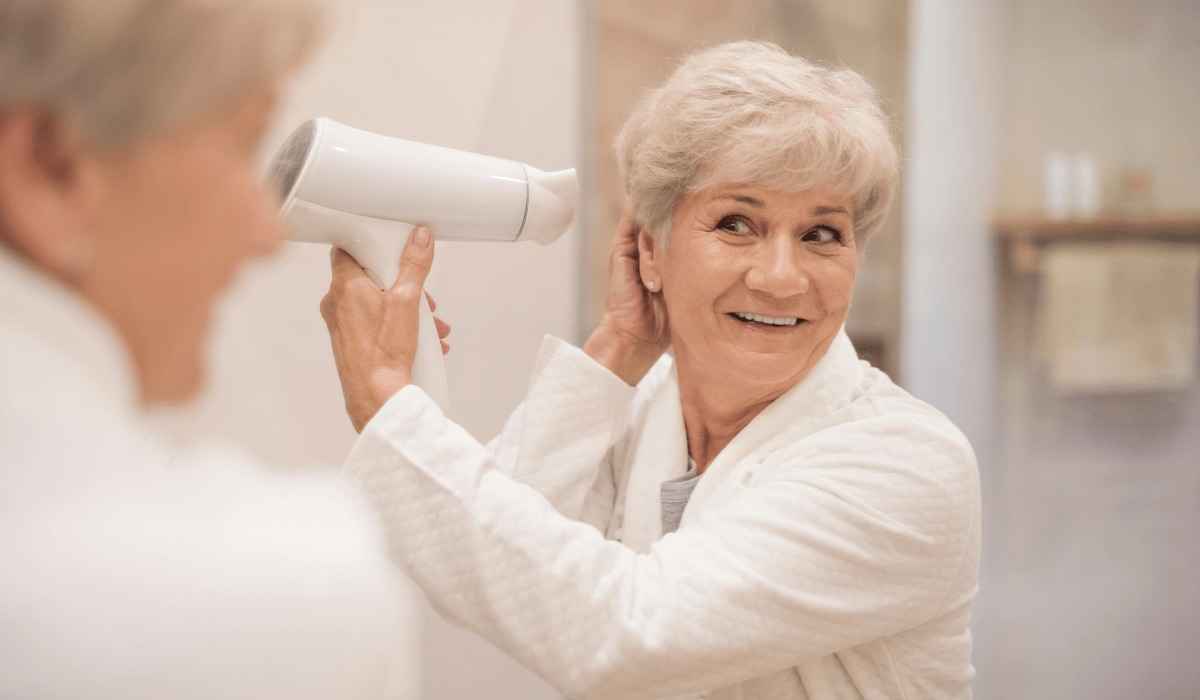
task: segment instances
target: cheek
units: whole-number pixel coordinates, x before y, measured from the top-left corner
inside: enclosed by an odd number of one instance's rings
[[[280,241],[279,229],[275,221],[275,211],[251,164],[236,156],[221,157],[218,152],[204,167],[196,169],[197,177],[191,189],[187,207],[191,212],[185,244],[189,254],[195,256],[187,265],[194,267],[195,278],[222,287],[230,281],[233,275],[246,259],[277,249]]]
[[[852,299],[856,274],[856,261],[852,258],[849,260],[835,259],[827,261],[815,269],[812,275],[813,285],[818,294],[822,306],[826,311],[835,312],[847,310]]]
[[[229,253],[239,261],[274,252],[282,242],[282,230],[276,220],[277,204],[264,187],[253,169],[247,167],[233,175],[223,183],[225,207],[221,211],[221,220],[219,224],[228,235]]]
[[[247,258],[276,247],[278,239],[273,210],[247,158],[239,158],[210,143],[161,150],[132,165],[111,180],[103,202],[103,224],[113,277],[140,295],[139,305],[160,318],[155,322],[182,331],[184,326],[201,325],[217,295],[226,288]]]
[[[678,290],[686,290],[689,297],[698,303],[706,299],[710,301],[731,288],[744,275],[749,263],[744,259],[747,253],[744,249],[724,244],[718,241],[700,239],[687,241],[669,249],[662,267],[665,282],[673,283]]]
[[[690,327],[699,326],[712,321],[711,311],[717,298],[735,284],[739,276],[737,259],[731,259],[727,251],[722,251],[714,247],[687,242],[680,245],[673,245],[660,259],[659,269],[663,277],[665,289],[664,297],[672,327]]]

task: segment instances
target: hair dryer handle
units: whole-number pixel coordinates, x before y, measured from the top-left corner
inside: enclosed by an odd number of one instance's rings
[[[285,214],[291,225],[292,240],[331,244],[344,250],[360,264],[370,279],[382,290],[389,290],[399,275],[399,261],[414,226],[403,222],[384,220],[337,211],[296,198]],[[447,383],[441,344],[427,299],[422,295],[420,303],[417,350],[411,372],[413,383],[419,386],[446,412],[449,406]]]
[[[449,398],[444,359],[442,354],[441,343],[427,298],[422,293],[420,302],[417,350],[411,371],[412,382],[421,388],[436,402],[443,412],[449,412]]]

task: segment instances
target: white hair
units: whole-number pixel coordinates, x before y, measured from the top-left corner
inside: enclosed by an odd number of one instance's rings
[[[323,33],[324,6],[317,0],[0,0],[0,109],[16,106],[36,106],[46,109],[72,126],[85,140],[102,146],[128,143],[187,121],[255,84],[275,82],[305,57]]]
[[[635,221],[653,232],[660,246],[666,246],[676,203],[683,194],[724,182],[771,186],[795,192],[817,187],[853,198],[855,233],[860,245],[879,227],[892,197],[899,167],[899,155],[876,91],[854,70],[820,67],[766,42],[746,41],[716,46],[688,55],[664,84],[645,95],[634,108],[617,139],[617,153]]]

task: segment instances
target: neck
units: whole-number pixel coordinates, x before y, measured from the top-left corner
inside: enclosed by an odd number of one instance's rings
[[[699,473],[703,473],[721,451],[764,409],[798,383],[805,374],[800,374],[779,385],[767,386],[743,386],[727,377],[717,376],[700,368],[684,353],[676,353],[676,364],[681,403],[687,438],[689,456],[696,462]]]

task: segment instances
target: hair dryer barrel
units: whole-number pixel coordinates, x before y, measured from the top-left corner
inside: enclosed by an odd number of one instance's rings
[[[297,201],[336,213],[384,221],[429,226],[439,239],[504,241],[531,240],[547,243],[559,237],[572,223],[578,203],[578,184],[573,170],[545,173],[522,163],[369,133],[323,118],[305,123],[283,144],[269,170],[285,202],[280,214],[286,218]],[[305,231],[295,231],[300,240],[321,240]]]
[[[571,225],[580,200],[575,170],[546,173],[521,163],[368,133],[323,118],[306,122],[289,137],[270,164],[268,177],[274,182],[283,200],[280,217],[289,221],[292,239],[338,246],[355,258],[376,285],[387,290],[398,277],[400,255],[414,226],[427,225],[439,239],[507,241],[536,240],[544,245],[558,238]],[[446,411],[449,401],[439,340],[428,304],[422,302],[417,352],[412,369],[412,379]]]

